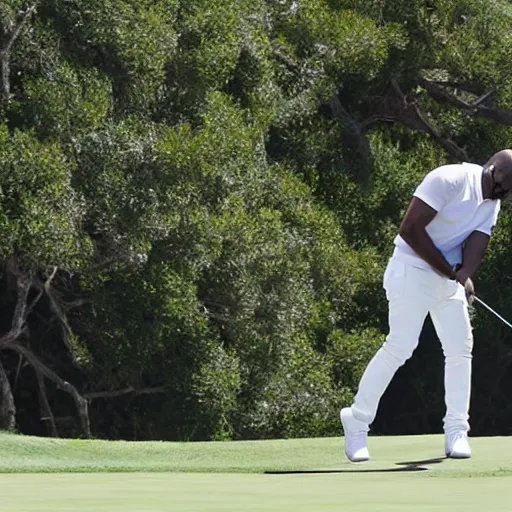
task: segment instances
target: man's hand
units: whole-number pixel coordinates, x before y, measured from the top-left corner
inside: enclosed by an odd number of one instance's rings
[[[467,300],[470,305],[473,303],[475,292],[474,285],[467,270],[463,267],[462,267],[456,271],[456,280],[464,286]]]

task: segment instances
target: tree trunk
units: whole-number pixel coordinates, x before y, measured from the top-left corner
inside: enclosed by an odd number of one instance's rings
[[[0,360],[0,429],[10,431],[14,431],[16,423],[16,417],[15,419],[16,411],[12,390],[5,370]]]
[[[47,366],[33,353],[31,349],[18,343],[9,345],[9,349],[23,356],[34,369],[36,373],[47,378],[51,381],[56,384],[58,388],[70,394],[75,402],[81,423],[83,437],[87,438],[91,437],[90,423],[88,409],[88,402],[78,391],[72,384],[63,379]]]
[[[56,425],[54,415],[48,400],[44,378],[44,377],[40,372],[36,370],[37,377],[39,389],[39,396],[41,415],[41,420],[45,422],[47,427],[48,435],[51,437],[60,437]]]

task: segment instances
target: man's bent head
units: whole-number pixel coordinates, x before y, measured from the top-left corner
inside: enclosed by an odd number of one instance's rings
[[[489,198],[493,200],[503,199],[512,193],[512,149],[505,149],[493,155],[484,166],[485,171],[490,175],[491,182],[490,187],[490,193]]]

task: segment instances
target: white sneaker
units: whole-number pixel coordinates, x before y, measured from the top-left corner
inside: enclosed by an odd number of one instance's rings
[[[447,457],[460,459],[465,458],[471,458],[471,449],[468,440],[466,432],[462,431],[457,431],[452,433],[446,433],[445,442],[445,452]]]
[[[367,447],[367,434],[369,429],[368,425],[354,418],[351,408],[343,408],[340,412],[340,417],[344,432],[344,441],[345,453],[349,460],[353,462],[361,462],[369,460],[370,456]]]

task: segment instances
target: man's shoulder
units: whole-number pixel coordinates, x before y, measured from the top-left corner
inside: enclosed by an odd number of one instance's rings
[[[477,170],[481,170],[483,168],[481,165],[469,162],[463,162],[459,165],[465,166],[464,167]]]
[[[465,182],[470,184],[473,180],[467,178],[477,177],[480,176],[483,168],[480,165],[471,163],[464,162],[462,163],[441,165],[430,172],[431,177],[438,177],[447,185],[461,185]]]
[[[448,186],[450,188],[453,186],[462,185],[473,171],[465,166],[465,164],[445,164],[431,170],[425,177],[425,182],[435,183],[439,186],[444,187]]]
[[[447,177],[461,175],[465,175],[476,172],[481,172],[482,168],[480,165],[471,163],[463,162],[464,163],[445,164],[435,168],[430,172],[434,173],[438,173],[443,175]]]
[[[472,173],[480,174],[482,172],[483,168],[481,165],[472,163],[464,162],[461,165],[463,168],[465,172]]]

